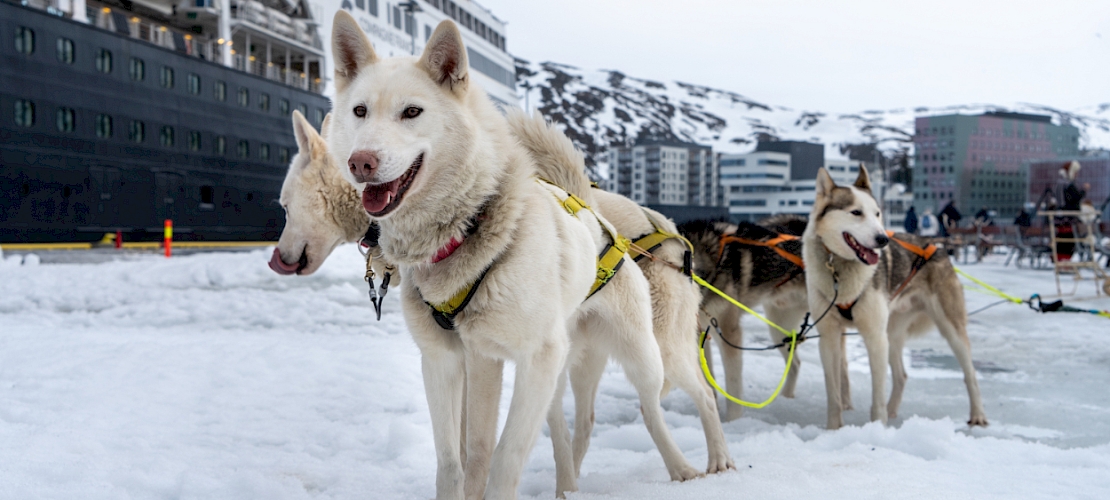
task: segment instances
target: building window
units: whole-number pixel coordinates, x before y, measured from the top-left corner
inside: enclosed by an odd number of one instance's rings
[[[214,96],[216,100],[221,101],[226,101],[226,86],[225,82],[221,81],[214,82]]]
[[[249,105],[249,90],[244,87],[240,87],[238,94],[238,105],[245,107]]]
[[[15,32],[14,45],[17,52],[29,55],[33,54],[34,50],[34,31],[28,28],[20,26]]]
[[[195,74],[189,74],[187,81],[188,93],[195,95],[199,95],[201,91],[201,83],[199,75]]]
[[[270,148],[269,144],[261,144],[259,148],[259,159],[263,161],[268,161],[270,158]]]
[[[223,136],[217,136],[214,140],[214,152],[219,155],[224,155],[226,152],[226,138]]]
[[[145,136],[145,125],[143,121],[134,120],[130,123],[128,136],[130,141],[137,143],[141,143],[144,142]]]
[[[138,58],[133,57],[130,59],[129,72],[131,80],[136,81],[143,81],[145,78],[145,64],[143,60]]]
[[[259,108],[261,111],[268,112],[270,108],[270,98],[269,94],[264,93],[260,93],[259,98]]]
[[[111,138],[113,133],[112,120],[111,116],[104,114],[99,114],[96,118],[96,134],[98,138],[104,139]]]
[[[165,88],[170,89],[174,88],[174,71],[171,67],[162,66],[160,74],[160,82],[162,87]]]
[[[30,127],[34,125],[35,121],[35,110],[33,102],[26,100],[16,100],[14,110],[14,120],[17,125],[23,127]]]
[[[69,39],[58,37],[56,45],[57,54],[57,59],[62,62],[68,64],[73,64],[75,59],[74,48],[74,42]]]
[[[188,144],[189,150],[194,151],[199,151],[202,146],[202,137],[200,131],[190,131],[188,137]]]
[[[283,164],[287,164],[290,160],[290,152],[288,148],[282,147],[278,150],[279,154],[279,162]]]
[[[281,115],[286,116],[290,115],[290,103],[288,99],[281,99],[279,103],[279,108]]]
[[[75,111],[71,108],[63,108],[58,108],[56,115],[56,127],[59,132],[73,132],[75,128]]]
[[[160,130],[159,140],[161,145],[165,147],[174,147],[174,131],[173,127],[169,126],[163,126]]]
[[[106,73],[112,73],[112,53],[106,49],[100,49],[97,54],[95,60],[96,68],[99,72]]]
[[[245,159],[249,157],[249,142],[246,140],[240,140],[238,144],[238,156]]]
[[[376,17],[379,16],[378,5],[378,0],[367,0],[367,9],[370,14]]]

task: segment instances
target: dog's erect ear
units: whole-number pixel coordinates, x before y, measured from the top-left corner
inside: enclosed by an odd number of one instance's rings
[[[835,182],[834,182],[824,167],[818,169],[816,180],[815,191],[818,198],[829,195],[836,186]]]
[[[299,110],[293,110],[292,115],[292,120],[294,132],[299,152],[307,154],[310,158],[315,158],[326,152],[326,145],[323,139],[301,113]]]
[[[330,112],[325,115],[324,119],[321,124],[320,133],[321,138],[326,139],[328,135],[328,130],[331,123],[332,113]]]
[[[468,57],[461,35],[455,23],[449,20],[445,20],[439,24],[429,39],[420,60],[419,64],[438,85],[445,86],[458,95],[465,93],[468,85]]]
[[[867,169],[861,164],[859,169],[859,173],[857,179],[854,184],[855,187],[866,192],[871,193],[871,185]]]
[[[351,15],[343,10],[339,10],[334,17],[332,32],[332,50],[335,60],[335,82],[337,91],[341,91],[352,81],[356,78],[361,69],[377,62],[378,58],[365,34]]]

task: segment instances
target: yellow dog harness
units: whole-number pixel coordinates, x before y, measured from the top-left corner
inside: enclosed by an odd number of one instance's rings
[[[628,253],[630,241],[619,234],[614,228],[601,218],[580,198],[548,180],[537,178],[537,182],[546,185],[553,189],[548,189],[570,215],[577,217],[580,211],[587,210],[592,213],[609,236],[610,241],[598,256],[596,277],[588,295],[587,299],[606,285],[623,265],[623,257]],[[425,301],[432,310],[432,315],[438,325],[445,329],[451,330],[455,328],[454,319],[466,306],[492,266],[492,262],[479,276],[475,281],[462,288],[446,302],[432,303]],[[658,246],[661,241],[653,245]]]

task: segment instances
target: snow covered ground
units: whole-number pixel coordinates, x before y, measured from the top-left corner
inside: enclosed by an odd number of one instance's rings
[[[99,263],[39,264],[38,259],[9,254],[0,266],[0,499],[166,499],[429,498],[434,495],[435,458],[417,351],[403,325],[396,292],[388,298],[381,323],[373,321],[355,247],[345,245],[313,277],[279,277],[266,268],[269,252],[211,253],[167,259],[146,255]],[[970,334],[991,427],[968,430],[966,392],[948,348],[937,334],[911,342],[907,355],[910,378],[901,417],[886,427],[867,423],[869,384],[864,351],[857,338],[849,338],[855,410],[846,414],[848,428],[824,431],[824,392],[815,342],[799,347],[803,368],[796,400],[783,399],[724,426],[738,470],[685,483],[671,483],[641,420],[634,391],[614,365],[601,384],[594,441],[584,464],[577,499],[750,498],[1110,498],[1110,321],[1085,314],[1040,315],[1020,306],[1003,304],[973,316]],[[965,266],[966,271],[1017,295],[1054,292],[1051,272],[1008,269],[994,256],[987,263]],[[677,391],[663,401],[675,438],[695,466],[705,466],[705,444],[694,405]],[[554,471],[550,441],[541,437],[524,472],[522,497],[552,498]],[[744,359],[748,398],[761,398],[771,391],[783,364],[777,353],[757,353]],[[747,317],[748,344],[765,343],[766,328]],[[970,310],[997,300],[991,296],[967,293]],[[1076,305],[1107,309],[1110,299],[1075,301]],[[1081,284],[1079,295],[1094,296],[1090,281]],[[512,389],[506,388],[502,419]]]

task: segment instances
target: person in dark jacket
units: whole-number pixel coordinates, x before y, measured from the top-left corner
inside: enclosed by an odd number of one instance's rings
[[[905,232],[908,234],[916,234],[918,222],[917,219],[917,215],[914,207],[912,205],[905,214],[904,224],[903,224]]]
[[[962,218],[962,215],[954,205],[954,201],[949,201],[941,211],[939,215],[942,235],[946,237],[949,236],[948,229],[950,227],[956,227]]]

